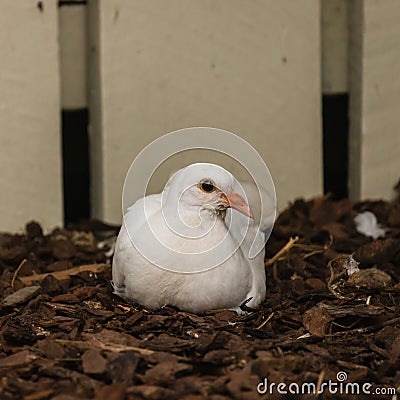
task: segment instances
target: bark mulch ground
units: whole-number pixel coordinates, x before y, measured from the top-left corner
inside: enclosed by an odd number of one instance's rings
[[[293,392],[304,383],[314,384],[317,389],[324,389],[325,382],[349,383],[371,383],[370,392],[400,387],[400,202],[368,201],[356,203],[346,200],[334,201],[325,196],[307,201],[298,200],[279,216],[267,246],[267,297],[261,308],[245,316],[222,310],[195,315],[168,307],[152,313],[142,307],[129,305],[113,295],[110,287],[112,244],[118,229],[94,221],[69,229],[57,229],[45,236],[37,223],[29,222],[23,235],[0,234],[0,349],[0,399],[53,400],[93,399],[108,400],[137,399],[261,399],[256,389],[271,390],[263,398],[318,398],[314,395],[278,394],[277,385],[282,381]],[[374,240],[357,232],[353,220],[357,212],[372,211],[386,230],[385,238]],[[337,394],[325,390],[318,399],[378,398],[393,399],[393,395],[351,395],[339,390]],[[345,268],[352,262],[351,255],[359,262],[360,271],[349,276]]]

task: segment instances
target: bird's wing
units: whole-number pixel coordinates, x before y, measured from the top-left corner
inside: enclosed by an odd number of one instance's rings
[[[250,182],[239,182],[234,190],[240,192],[239,184],[244,191],[248,202],[254,213],[254,221],[248,218],[235,210],[229,209],[226,215],[226,222],[229,228],[229,233],[241,244],[240,248],[251,269],[253,277],[253,285],[248,297],[253,297],[248,304],[249,308],[258,306],[260,302],[264,300],[266,291],[264,259],[265,255],[265,242],[272,229],[275,216],[275,209],[274,194],[270,194],[265,188],[260,188],[262,192],[262,200],[256,185]]]
[[[147,223],[147,219],[161,211],[161,194],[154,194],[138,200],[131,206],[128,209],[124,216],[120,233],[117,239],[112,269],[114,292],[124,298],[123,294],[127,269],[131,265],[135,265],[135,259],[138,255],[132,241],[132,237],[141,233],[141,231]]]
[[[131,206],[127,210],[126,214],[124,216],[124,223],[128,224],[129,232],[135,233],[138,230],[146,223],[148,218],[150,218],[161,210],[161,194],[153,194],[139,199]]]

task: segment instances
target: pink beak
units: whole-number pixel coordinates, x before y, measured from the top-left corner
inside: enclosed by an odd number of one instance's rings
[[[253,213],[251,209],[242,196],[234,192],[232,192],[227,195],[223,193],[220,197],[229,205],[226,207],[230,207],[240,212],[250,218],[253,219],[254,217]]]

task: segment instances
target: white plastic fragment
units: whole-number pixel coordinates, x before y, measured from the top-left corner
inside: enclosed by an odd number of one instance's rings
[[[366,236],[371,237],[374,239],[385,236],[385,230],[380,226],[374,213],[369,211],[365,211],[356,215],[354,219],[355,226],[357,231],[362,234]]]
[[[348,276],[350,276],[354,273],[359,271],[358,264],[359,266],[359,262],[358,262],[354,259],[352,255],[350,255],[346,260],[343,265],[343,266],[347,271]]]
[[[304,334],[299,336],[299,337],[296,338],[297,340],[300,339],[311,337],[311,334],[308,332]]]

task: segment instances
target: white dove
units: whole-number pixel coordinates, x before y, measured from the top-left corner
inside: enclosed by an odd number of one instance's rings
[[[168,305],[176,306],[182,310],[196,313],[213,309],[231,309],[242,315],[241,305],[245,303],[249,307],[255,308],[264,300],[266,292],[264,260],[265,250],[264,233],[258,230],[258,226],[253,219],[253,212],[243,197],[245,195],[243,189],[229,172],[218,165],[205,163],[196,163],[181,169],[172,176],[160,194],[146,196],[136,201],[126,212],[121,230],[117,239],[112,268],[112,273],[114,293],[128,301],[141,304],[152,310]],[[259,250],[255,257],[249,258],[250,249],[253,243]],[[243,196],[233,190],[242,192]]]

